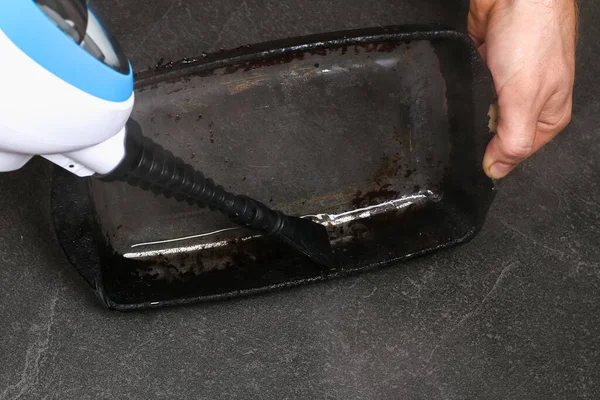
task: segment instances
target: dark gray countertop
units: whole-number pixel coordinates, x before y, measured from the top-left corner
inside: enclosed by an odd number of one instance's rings
[[[50,166],[36,159],[20,171],[0,176],[0,400],[15,399],[182,398],[298,398],[563,399],[600,398],[600,177],[599,104],[597,93],[600,5],[582,0],[582,23],[573,124],[562,135],[500,185],[500,192],[482,233],[469,244],[401,265],[361,276],[243,300],[125,315],[103,310],[76,272],[66,262],[52,230],[49,201]],[[429,0],[420,11],[392,0],[376,1],[317,0],[306,2],[260,0],[234,1],[157,0],[150,2],[108,0],[98,1],[139,71],[161,58],[176,59],[213,50],[284,37],[357,27],[455,18],[457,14],[441,1]]]

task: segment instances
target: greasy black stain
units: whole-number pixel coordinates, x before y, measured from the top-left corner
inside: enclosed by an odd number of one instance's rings
[[[267,237],[245,240],[230,240],[225,246],[172,256],[157,256],[142,260],[126,259],[115,253],[109,244],[103,252],[103,272],[106,291],[113,301],[121,303],[138,303],[144,301],[157,301],[225,295],[238,295],[248,290],[262,289],[267,290],[283,284],[294,285],[341,276],[385,261],[439,246],[446,243],[447,239],[468,231],[470,226],[456,210],[444,203],[427,202],[413,205],[401,210],[376,215],[339,226],[331,226],[327,229],[332,240],[337,266],[330,270],[324,269],[292,251],[286,246]],[[393,192],[380,191],[379,193],[360,195],[357,203],[366,204],[371,200],[378,201],[383,198],[394,197]]]
[[[395,191],[389,190],[389,184],[379,189],[370,191],[365,193],[358,191],[352,201],[352,205],[355,209],[366,207],[398,198],[399,193]]]
[[[257,60],[244,64],[244,71],[248,71],[254,69],[267,67],[275,65],[287,64],[293,61],[298,60],[302,60],[306,57],[304,53],[289,52],[291,53],[285,53],[276,57],[261,60]]]
[[[113,299],[123,302],[133,302],[151,299],[157,301],[176,298],[183,298],[200,293],[208,296],[226,292],[233,292],[267,284],[273,284],[295,276],[300,278],[322,273],[321,267],[314,265],[307,266],[303,261],[285,246],[274,244],[270,239],[262,238],[248,241],[231,241],[222,248],[207,249],[201,252],[182,254],[171,257],[158,256],[143,260],[126,259],[108,249],[104,256],[106,265],[119,266],[105,271],[108,283],[107,288]]]
[[[245,71],[277,65],[287,64],[295,60],[303,60],[307,55],[314,56],[326,56],[333,52],[339,52],[344,56],[351,47],[357,55],[362,51],[369,52],[392,52],[399,46],[410,44],[412,39],[409,35],[396,39],[373,43],[355,42],[346,35],[339,34],[321,34],[322,44],[305,49],[300,46],[297,50],[293,48],[299,43],[293,39],[278,41],[281,46],[288,44],[288,49],[282,47],[281,51],[266,55],[266,50],[276,43],[265,43],[252,46],[246,45],[230,50],[221,49],[217,52],[210,54],[203,51],[199,57],[184,58],[180,60],[165,62],[164,57],[158,60],[154,67],[149,68],[136,74],[136,82],[145,79],[154,77],[167,71],[174,71],[195,66],[209,65],[213,63],[218,64],[223,60],[236,57],[241,59],[248,58],[249,60],[234,64],[218,65],[194,71],[195,76],[211,76],[220,68],[224,68],[226,74],[231,74],[241,70]],[[373,28],[373,33],[389,35],[400,31],[398,27],[394,28]],[[175,79],[168,80],[167,82],[174,82],[182,80],[189,81],[189,76],[182,76]],[[139,91],[147,89],[140,86]]]
[[[374,181],[380,188],[394,180],[402,168],[401,162],[401,158],[402,158],[400,153],[395,153],[395,155],[391,157],[387,155],[381,158],[381,164],[374,177]]]
[[[453,175],[446,186],[431,186],[427,183],[427,189],[439,194],[442,200],[436,201],[426,199],[401,210],[387,212],[342,225],[328,227],[334,246],[338,266],[335,270],[325,271],[268,238],[229,242],[223,247],[173,256],[136,260],[125,259],[113,251],[109,244],[102,251],[103,260],[101,264],[105,295],[122,304],[133,304],[143,301],[165,301],[185,298],[208,299],[212,296],[234,296],[258,289],[269,290],[278,287],[312,282],[368,269],[380,263],[435,249],[439,246],[459,243],[476,229],[482,219],[480,209],[486,209],[489,204],[488,181],[481,178],[479,164],[476,170],[479,176],[469,170],[473,163],[460,155],[446,175]],[[376,44],[349,42],[339,37],[335,43],[330,42],[325,46],[283,54],[263,53],[260,46],[253,48],[253,56],[245,46],[238,53],[207,54],[200,58],[165,63],[164,59],[144,76],[151,77],[166,71],[173,72],[180,68],[196,65],[202,67],[187,76],[168,75],[178,82],[189,80],[189,75],[205,76],[223,70],[227,73],[285,63],[311,56],[324,56],[334,52],[354,52],[354,54],[393,51],[394,46],[406,46],[407,40],[399,39]],[[402,190],[395,191],[389,181],[395,176],[397,182],[400,168],[400,153],[387,155],[373,180],[366,183],[375,189],[364,193],[358,192],[352,202],[353,207],[359,208],[398,198],[421,190],[420,186],[414,185],[414,169],[402,170],[406,178],[413,178]],[[450,108],[451,131],[456,133],[454,147],[464,152],[464,138],[478,137],[460,124],[471,119]],[[461,101],[449,102],[449,106],[474,103],[462,101],[467,96],[450,87],[448,95]],[[219,62],[232,55],[247,54],[249,58],[240,58],[231,66]],[[464,85],[463,93],[472,87],[461,75],[452,80],[456,86]],[[455,70],[450,62],[443,75]],[[264,57],[273,59],[265,63],[255,60]],[[471,186],[466,189],[461,188],[466,179]],[[405,160],[401,165],[414,166],[410,161]],[[158,87],[157,83],[147,84],[142,87]],[[403,123],[398,123],[400,130],[404,129]],[[397,142],[403,144],[399,133]],[[461,178],[467,172],[468,178]]]

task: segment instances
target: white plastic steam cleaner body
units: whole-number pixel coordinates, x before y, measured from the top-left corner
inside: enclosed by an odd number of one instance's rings
[[[80,176],[108,173],[116,167],[124,156],[125,125],[131,113],[134,102],[132,69],[128,61],[92,6],[85,0],[12,0],[0,2],[0,136],[0,172],[18,170],[36,154]]]

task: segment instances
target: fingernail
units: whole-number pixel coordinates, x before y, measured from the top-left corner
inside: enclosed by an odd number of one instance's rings
[[[489,172],[490,177],[494,179],[501,179],[508,175],[514,168],[515,166],[513,165],[500,162],[496,162],[490,167]]]

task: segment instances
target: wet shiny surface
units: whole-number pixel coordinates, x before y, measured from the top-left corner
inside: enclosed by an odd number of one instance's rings
[[[310,216],[327,228],[333,248],[333,262],[326,269],[299,257],[271,238],[256,238],[255,232],[231,229],[236,225],[223,215],[144,192],[124,184],[92,182],[93,220],[97,220],[101,263],[75,261],[89,256],[67,252],[79,270],[96,270],[102,278],[91,283],[109,307],[143,307],[259,293],[349,275],[462,243],[474,236],[481,226],[493,195],[493,183],[482,173],[480,160],[489,140],[487,111],[493,100],[490,77],[473,56],[475,49],[467,37],[431,30],[424,33],[392,29],[340,33],[332,37],[299,38],[289,43],[244,46],[241,52],[211,54],[203,61],[161,65],[138,80],[134,117],[147,135],[232,192],[246,194],[289,215]],[[54,186],[57,208],[63,209],[70,196],[88,198],[87,192],[73,196],[67,174],[60,174]],[[60,227],[59,241],[70,242],[68,216],[58,212],[56,219]]]

